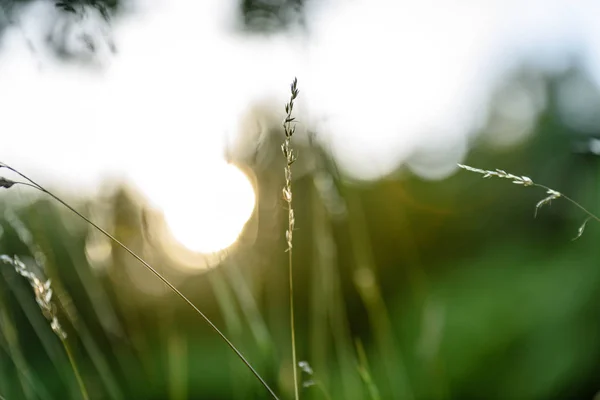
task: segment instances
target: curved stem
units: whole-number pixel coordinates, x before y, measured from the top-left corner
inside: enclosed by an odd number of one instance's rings
[[[600,222],[600,218],[588,210],[576,201],[565,195],[564,193],[560,192],[560,196],[566,200],[570,202],[586,214],[592,219],[597,220],[595,221]],[[544,185],[543,185],[535,183],[532,185],[534,186],[545,189],[546,190],[554,190]]]
[[[37,186],[26,182],[22,182],[16,181],[13,183],[16,185],[21,185],[31,187],[39,190],[40,188]]]
[[[151,272],[178,296],[188,304],[197,314],[201,316],[204,320],[230,348],[250,370],[274,399],[279,400],[277,396],[264,380],[237,348],[233,344],[217,327],[210,319],[195,306],[191,300],[190,300],[161,274],[147,262],[130,249],[128,247],[105,230],[80,213],[67,203],[22,173],[4,163],[0,163],[0,167],[4,167],[14,172],[31,183],[31,186],[50,196],[95,228],[119,246],[147,268]]]

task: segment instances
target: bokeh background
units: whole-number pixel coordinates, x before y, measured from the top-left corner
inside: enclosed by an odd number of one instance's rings
[[[457,163],[512,172],[563,192],[596,214],[600,212],[600,31],[598,2],[557,0],[536,1],[236,0],[0,1],[0,159],[54,192],[150,262],[217,324],[282,398],[293,398],[286,241],[287,211],[280,195],[283,184],[282,121],[291,81],[297,75],[300,91],[294,111],[297,121],[293,190],[296,224],[293,251],[298,358],[311,366],[313,373],[301,372],[303,399],[595,399],[600,388],[600,229],[590,220],[582,237],[572,241],[587,215],[561,198],[533,213],[544,192],[458,170]],[[139,263],[63,206],[30,188],[15,186],[0,193],[0,253],[21,258],[40,278],[51,279],[57,311],[91,399],[264,399],[269,395],[208,325]],[[39,309],[29,283],[6,264],[0,267],[0,399],[78,399],[82,397],[66,353]],[[0,168],[6,178],[19,178]]]

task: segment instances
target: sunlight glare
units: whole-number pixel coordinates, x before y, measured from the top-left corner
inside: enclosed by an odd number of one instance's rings
[[[167,225],[174,239],[191,251],[201,253],[214,253],[222,250],[232,245],[237,239],[252,214],[255,204],[255,195],[253,187],[246,175],[235,166],[224,163],[220,163],[212,168],[209,175],[203,176],[200,182],[196,182],[192,185],[178,187],[177,194],[162,206]]]

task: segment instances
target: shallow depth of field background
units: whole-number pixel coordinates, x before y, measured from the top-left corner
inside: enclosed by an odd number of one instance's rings
[[[216,323],[282,398],[292,398],[285,208],[280,194],[283,183],[282,120],[292,78],[299,77],[293,194],[296,217],[293,251],[298,358],[311,366],[313,375],[302,372],[302,399],[594,399],[600,389],[600,225],[590,222],[581,238],[572,241],[586,215],[560,198],[534,216],[535,205],[545,192],[458,170],[457,163],[521,174],[570,196],[595,213],[600,213],[600,33],[596,20],[600,7],[593,2],[535,1],[442,2],[335,0],[107,1],[110,23],[91,7],[82,19],[54,8],[53,1],[1,1],[0,9],[0,160],[26,173],[123,241],[162,273]],[[194,312],[131,257],[51,199],[19,186],[0,192],[0,254],[17,255],[39,274],[51,278],[59,316],[92,399],[263,399],[269,396],[247,369]],[[0,399],[80,399],[69,360],[39,309],[28,283],[4,264],[0,268]],[[38,270],[15,227],[23,223],[46,257],[45,270]]]

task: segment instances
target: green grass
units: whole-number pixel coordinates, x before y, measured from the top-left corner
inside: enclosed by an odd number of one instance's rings
[[[341,179],[331,159],[319,156],[315,172],[285,182],[285,189],[294,196],[294,208],[280,200],[281,212],[259,206],[252,220],[259,227],[253,243],[240,242],[214,269],[179,279],[175,290],[144,291],[144,285],[174,276],[172,262],[147,242],[140,219],[144,207],[119,190],[100,199],[69,199],[68,205],[88,218],[98,206],[109,209],[102,219],[91,221],[120,242],[112,241],[110,256],[101,265],[86,256],[86,246],[98,238],[93,226],[48,197],[22,201],[31,188],[12,186],[2,201],[0,254],[17,255],[36,273],[51,279],[56,315],[67,335],[68,354],[36,302],[31,285],[10,266],[0,268],[0,396],[6,399],[82,399],[87,391],[90,399],[263,399],[271,396],[265,385],[279,398],[324,399],[543,399],[584,398],[594,392],[600,353],[599,291],[600,277],[597,227],[590,223],[577,241],[571,241],[581,223],[580,215],[573,216],[544,202],[537,219],[532,218],[535,206],[504,187],[485,193],[483,184],[474,188],[469,175],[435,184],[412,179],[385,181],[363,186]],[[282,197],[282,187],[258,176],[260,195]],[[206,321],[211,320],[264,381],[264,386]],[[552,199],[560,201],[564,194],[554,191]],[[130,254],[159,265],[156,269]],[[295,371],[301,361],[311,366]]]

